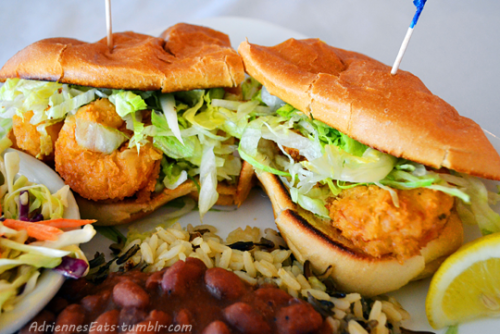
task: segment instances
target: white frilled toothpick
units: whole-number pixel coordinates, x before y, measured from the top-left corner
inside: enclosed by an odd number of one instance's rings
[[[112,29],[111,10],[111,0],[105,0],[106,14],[107,37],[107,40],[108,48],[110,52],[111,53],[113,49],[113,40]]]
[[[414,28],[417,23],[421,13],[427,0],[412,0],[417,9],[412,21],[401,46],[398,54],[392,68],[391,73],[393,76],[397,73],[399,66],[406,50],[412,35]]]

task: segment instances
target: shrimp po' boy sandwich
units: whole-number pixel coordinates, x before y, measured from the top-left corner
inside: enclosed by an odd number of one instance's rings
[[[125,223],[146,215],[172,199],[189,194],[199,200],[199,207],[201,216],[215,204],[241,204],[251,187],[253,171],[250,165],[246,166],[237,155],[239,109],[247,109],[240,85],[245,78],[241,59],[230,46],[229,38],[225,34],[208,28],[180,23],[165,31],[160,38],[131,32],[113,34],[113,50],[109,49],[105,38],[93,44],[67,38],[54,38],[42,40],[26,47],[7,62],[0,71],[0,81],[5,82],[0,89],[0,112],[3,127],[15,147],[51,164],[77,195],[82,215],[98,219],[98,224],[109,225]]]
[[[498,194],[487,191],[479,177],[500,181],[500,157],[479,126],[471,120],[460,116],[454,108],[430,92],[416,76],[402,70],[396,76],[390,75],[390,67],[364,55],[331,47],[316,39],[302,40],[292,39],[273,47],[265,47],[244,42],[238,47],[247,73],[263,86],[252,98],[272,108],[274,113],[250,121],[240,139],[239,154],[255,167],[258,178],[271,199],[278,228],[300,262],[309,260],[316,271],[332,277],[340,289],[374,295],[397,289],[412,280],[425,277],[435,271],[444,258],[456,250],[463,241],[462,221],[477,222],[484,234],[500,231],[500,217],[488,204],[498,199]]]

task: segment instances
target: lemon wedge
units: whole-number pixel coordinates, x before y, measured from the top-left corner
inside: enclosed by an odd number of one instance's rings
[[[431,326],[437,329],[483,317],[489,317],[500,316],[500,233],[496,233],[478,239],[463,246],[443,263],[432,279],[426,301],[426,314]]]

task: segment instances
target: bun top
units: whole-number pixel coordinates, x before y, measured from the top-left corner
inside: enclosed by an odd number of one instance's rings
[[[305,113],[335,128],[360,142],[384,152],[436,168],[444,167],[460,172],[491,179],[500,180],[500,157],[477,123],[460,115],[452,106],[430,92],[417,76],[401,70],[394,76],[390,74],[391,68],[365,55],[332,47],[317,39],[296,40],[291,39],[273,47],[266,47],[243,42],[238,50],[243,59],[246,71],[268,89],[270,93],[279,97]]]
[[[232,49],[227,35],[209,28],[181,23],[174,26],[165,31],[160,38],[132,32],[117,33],[113,34],[114,46],[112,52],[108,50],[106,37],[95,43],[89,43],[67,38],[53,38],[42,40],[30,45],[19,52],[6,63],[0,71],[0,82],[10,78],[16,78],[53,81],[64,83],[102,88],[149,90],[160,90],[170,92],[202,88],[225,87],[235,86],[245,79],[242,62],[236,51]]]

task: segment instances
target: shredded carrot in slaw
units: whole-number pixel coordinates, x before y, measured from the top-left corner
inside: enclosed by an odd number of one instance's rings
[[[55,219],[36,222],[38,224],[55,227],[58,228],[69,228],[78,227],[96,222],[97,220],[72,219],[61,218],[57,219]]]
[[[4,226],[11,228],[18,231],[22,230],[26,230],[29,236],[36,239],[41,240],[48,240],[52,241],[56,240],[60,234],[65,233],[61,229],[36,223],[17,220],[11,219],[6,219],[3,223]]]

